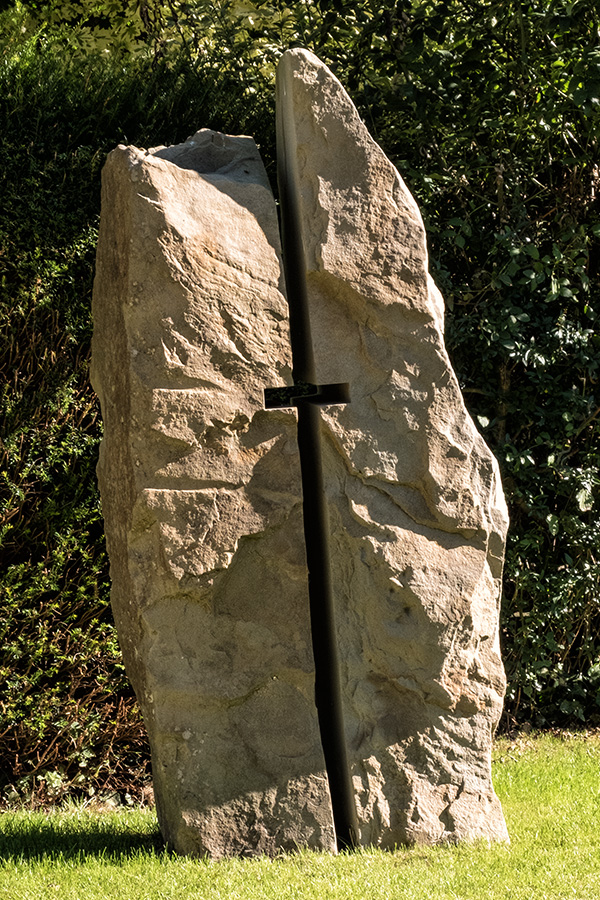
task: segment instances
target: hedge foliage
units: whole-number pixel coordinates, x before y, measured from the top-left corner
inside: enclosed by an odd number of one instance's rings
[[[96,56],[65,59],[61,48],[34,37],[6,47],[0,73],[0,329],[0,533],[2,570],[0,576],[0,789],[40,799],[56,797],[78,785],[85,791],[141,795],[148,775],[148,752],[140,717],[122,664],[109,606],[109,580],[95,472],[101,429],[98,404],[87,379],[92,328],[90,306],[99,209],[99,175],[106,153],[120,142],[147,146],[183,140],[200,123],[226,131],[259,131],[262,112],[256,104],[250,120],[225,78],[206,82],[182,65],[153,64],[152,59],[129,59],[126,66]]]
[[[3,337],[0,347],[0,537],[2,552],[0,623],[0,767],[4,783],[42,798],[80,784],[83,790],[141,791],[149,764],[139,716],[124,674],[108,606],[108,574],[94,470],[101,425],[87,376],[91,332],[90,301],[99,200],[99,174],[105,154],[118,142],[147,146],[180,141],[199,127],[255,135],[274,176],[273,77],[276,58],[291,43],[313,48],[347,86],[373,134],[400,170],[420,204],[430,239],[431,268],[447,302],[447,343],[470,410],[501,464],[512,520],[506,564],[502,641],[509,682],[506,719],[556,725],[600,722],[600,526],[598,522],[600,417],[598,303],[600,268],[599,170],[600,96],[599,12],[595,0],[421,0],[293,3],[220,0],[30,2],[3,13],[0,79],[0,319]]]

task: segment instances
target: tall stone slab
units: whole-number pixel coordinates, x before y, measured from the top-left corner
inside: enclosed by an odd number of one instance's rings
[[[325,474],[331,523],[332,569],[343,688],[346,737],[359,819],[361,843],[390,847],[402,843],[508,838],[503,816],[491,782],[491,740],[501,709],[506,684],[499,651],[498,612],[507,515],[497,464],[468,416],[443,343],[443,301],[429,275],[425,233],[417,206],[397,171],[369,135],[349,97],[332,73],[306,50],[291,50],[282,57],[278,75],[278,128],[285,130],[286,166],[295,184],[292,192],[301,223],[317,376],[320,383],[350,382],[351,404],[324,409],[322,428]]]
[[[263,388],[292,381],[287,308],[283,293],[276,207],[254,141],[203,130],[182,145],[147,152],[122,145],[110,154],[103,173],[102,211],[94,295],[93,385],[100,397],[105,430],[98,469],[112,578],[112,602],[128,673],[134,685],[149,734],[159,823],[166,841],[180,852],[219,856],[277,852],[302,847],[335,849],[329,793],[316,716],[295,416],[291,410],[264,411]]]
[[[101,401],[105,432],[98,469],[111,565],[112,601],[125,659],[148,728],[160,825],[167,842],[179,851],[221,857],[301,848],[336,849],[329,788],[314,700],[314,676],[295,413],[263,408],[263,388],[291,383],[291,352],[275,205],[254,142],[204,130],[180,146],[145,151],[119,146],[105,164],[94,300],[93,382]],[[307,281],[317,381],[322,385],[350,384],[351,403],[323,409],[321,427],[345,735],[361,844],[391,847],[403,843],[508,838],[502,812],[491,783],[491,734],[499,717],[505,685],[498,640],[498,605],[507,516],[496,463],[466,411],[443,344],[443,301],[429,276],[424,229],[416,204],[393,166],[368,134],[340,83],[312,54],[296,49],[283,55],[278,76],[278,119],[290,197],[302,235],[302,277]]]

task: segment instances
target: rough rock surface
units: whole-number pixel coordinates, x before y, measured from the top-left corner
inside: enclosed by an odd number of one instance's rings
[[[491,738],[501,711],[505,682],[499,651],[498,612],[507,514],[496,462],[468,416],[443,341],[443,300],[429,276],[424,227],[416,204],[396,170],[370,136],[345,91],[329,70],[307,51],[293,50],[283,55],[278,75],[278,100],[286,126],[296,180],[306,262],[313,342],[319,383],[350,382],[351,404],[327,408],[323,415],[324,462],[332,533],[332,566],[343,683],[346,732],[361,832],[361,843],[390,847],[398,843],[508,837],[503,815],[491,781]]]
[[[314,679],[308,606],[295,417],[291,411],[263,410],[263,388],[292,382],[286,300],[281,292],[281,257],[275,204],[254,141],[202,131],[182,145],[147,152],[123,145],[110,154],[103,173],[102,213],[94,297],[93,383],[101,401],[105,430],[98,470],[111,566],[112,601],[127,669],[139,699],[150,738],[159,821],[164,837],[177,851],[220,856],[276,852],[301,846],[335,849],[329,794],[314,703]]]

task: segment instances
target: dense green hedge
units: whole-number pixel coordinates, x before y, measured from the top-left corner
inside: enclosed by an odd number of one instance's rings
[[[148,767],[147,748],[131,689],[124,674],[108,601],[108,570],[95,472],[101,429],[98,404],[87,380],[91,331],[90,303],[99,208],[99,176],[106,153],[120,142],[149,146],[183,140],[200,124],[231,132],[261,130],[262,111],[255,103],[249,117],[225,78],[208,83],[184,67],[131,59],[125,66],[100,57],[65,60],[61,51],[33,38],[28,43],[7,49],[0,72],[0,325],[2,332],[0,347],[0,783],[37,796],[58,796],[73,783],[89,789],[139,794],[143,789]]]
[[[96,19],[85,19],[85,4],[27,3],[38,19],[17,8],[0,19],[4,38],[0,77],[0,372],[0,542],[0,778],[19,790],[58,795],[73,783],[87,789],[140,792],[149,766],[139,717],[123,672],[108,606],[108,575],[94,469],[100,432],[98,409],[87,380],[94,248],[99,209],[99,174],[105,154],[118,142],[147,146],[180,141],[200,126],[256,135],[273,176],[273,61],[290,40],[314,48],[346,84],[375,136],[398,166],[420,204],[429,234],[432,270],[447,300],[447,341],[470,408],[501,464],[511,512],[503,613],[503,647],[509,678],[506,719],[556,725],[600,721],[600,528],[597,521],[600,429],[598,302],[600,259],[599,201],[600,59],[597,4],[591,0],[501,0],[328,3],[173,2],[141,4],[117,3],[93,3]],[[63,35],[57,8],[71,17]],[[101,27],[103,52],[96,52]]]

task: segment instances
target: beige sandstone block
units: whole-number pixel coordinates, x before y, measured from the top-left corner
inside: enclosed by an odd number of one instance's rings
[[[351,404],[324,409],[322,439],[331,528],[332,568],[343,685],[346,735],[359,818],[361,843],[390,847],[400,843],[507,837],[503,814],[491,782],[491,735],[500,715],[505,688],[498,629],[501,572],[508,519],[497,463],[467,413],[443,341],[443,301],[429,274],[425,234],[419,210],[401,177],[369,134],[342,85],[312,53],[295,49],[283,55],[278,75],[278,98],[291,150],[288,165],[295,179],[305,256],[311,324],[318,382],[350,382]]]
[[[204,129],[182,145],[147,152],[122,146],[110,154],[103,173],[102,214],[94,295],[93,383],[100,397],[105,430],[98,470],[111,566],[112,602],[127,668],[139,699],[150,739],[157,806],[163,837],[179,851],[213,856],[271,854],[303,846],[332,850],[335,845],[328,788],[313,697],[314,681],[304,549],[295,414],[290,410],[264,411],[262,389],[292,380],[287,305],[283,295],[276,207],[253,139],[227,137]]]

